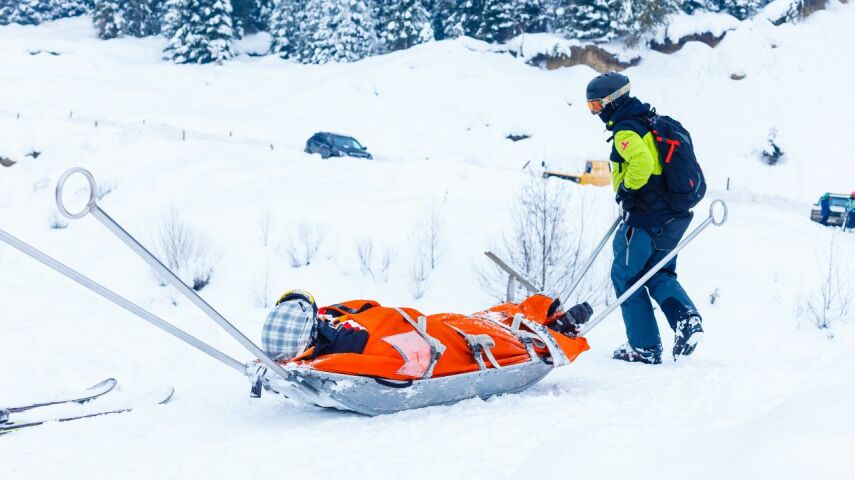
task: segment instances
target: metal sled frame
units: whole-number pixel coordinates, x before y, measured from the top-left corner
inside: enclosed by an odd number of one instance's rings
[[[71,168],[60,177],[56,190],[57,207],[62,215],[73,220],[92,215],[127,245],[159,274],[258,359],[260,363],[243,363],[214,348],[22,241],[0,229],[0,240],[177,338],[247,376],[254,384],[253,393],[260,394],[260,387],[319,406],[352,411],[367,415],[387,414],[409,409],[448,404],[475,397],[486,397],[525,390],[545,377],[551,369],[570,362],[545,327],[517,316],[509,328],[519,337],[535,337],[548,348],[549,358],[532,356],[528,362],[498,368],[484,368],[473,372],[449,376],[418,379],[404,382],[368,377],[337,374],[315,370],[299,364],[280,364],[267,355],[172,272],[96,204],[97,185],[91,173],[81,168]],[[653,275],[710,224],[722,225],[727,217],[727,207],[720,199],[711,204],[709,218],[600,316],[588,323],[580,335],[584,335]],[[63,188],[72,174],[82,174],[90,185],[89,198],[84,208],[78,213],[68,212],[63,201]],[[489,256],[509,274],[509,289],[517,280],[533,293],[536,287],[494,255]],[[617,220],[584,267],[586,272],[618,224]],[[444,346],[431,344],[435,364],[442,352]],[[406,318],[420,334],[426,335],[420,318],[418,323]],[[723,217],[717,221],[713,211],[717,203],[723,207]],[[532,333],[519,331],[519,324],[525,325]],[[532,352],[527,341],[527,351]]]
[[[73,221],[92,215],[127,245],[152,268],[258,359],[260,363],[254,362],[243,363],[227,355],[67,266],[37,249],[0,229],[0,240],[166,332],[247,376],[256,386],[315,405],[352,411],[367,415],[387,414],[409,409],[448,404],[475,397],[485,398],[496,395],[522,391],[541,380],[551,369],[569,362],[553,338],[543,329],[535,329],[531,335],[548,347],[550,358],[542,358],[532,355],[530,361],[501,368],[487,368],[464,374],[419,379],[406,382],[318,371],[299,364],[281,364],[271,358],[229,322],[99,207],[96,202],[97,183],[91,173],[81,168],[71,168],[61,176],[56,187],[56,200],[59,213]],[[63,200],[63,190],[70,176],[81,174],[89,184],[89,199],[81,211],[72,214],[66,207]],[[431,344],[436,363],[445,346]],[[408,318],[420,334],[426,334],[421,327],[422,318],[417,323]],[[513,333],[525,336],[518,328],[519,322],[514,322]],[[523,323],[530,326],[531,322],[523,319]]]

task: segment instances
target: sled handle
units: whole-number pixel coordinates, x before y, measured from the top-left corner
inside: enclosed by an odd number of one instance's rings
[[[670,252],[645,274],[612,304],[607,307],[604,311],[584,325],[576,337],[584,337],[598,324],[621,305],[647,282],[652,277],[657,273],[679,253],[683,249],[696,238],[699,234],[711,224],[717,226],[722,226],[726,221],[728,217],[728,208],[725,202],[720,199],[716,199],[711,203],[708,218],[684,239]],[[716,214],[717,209],[721,211],[721,216],[717,219]]]
[[[724,201],[720,199],[715,199],[711,204],[709,208],[709,218],[711,219],[711,223],[716,226],[721,226],[727,221],[729,213],[728,206]],[[715,211],[717,205],[721,207],[721,219],[716,219]]]
[[[62,174],[58,181],[55,194],[57,207],[60,213],[65,217],[72,220],[81,219],[88,215],[96,205],[96,199],[97,185],[93,175],[86,169],[79,167],[73,167]],[[87,181],[89,185],[89,198],[82,210],[77,213],[72,213],[66,208],[63,197],[65,186],[69,178],[76,173],[80,173]]]
[[[96,204],[97,185],[92,174],[87,170],[80,167],[75,167],[68,170],[61,176],[56,188],[57,206],[63,215],[70,219],[80,219],[89,214],[93,216],[115,235],[164,279],[201,310],[239,343],[281,378],[285,379],[290,378],[285,369],[262,350],[178,277],[174,272],[167,267]],[[89,200],[83,210],[77,213],[71,213],[65,207],[62,196],[65,185],[69,177],[76,173],[80,173],[87,179],[90,189]]]

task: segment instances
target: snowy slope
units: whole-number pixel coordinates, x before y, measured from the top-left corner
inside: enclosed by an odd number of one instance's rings
[[[255,478],[260,475],[368,478],[414,477],[503,478],[535,474],[583,478],[652,475],[662,478],[850,478],[853,467],[855,335],[851,322],[820,333],[796,312],[815,284],[833,232],[808,221],[810,206],[823,191],[855,191],[848,137],[855,97],[847,93],[855,7],[835,4],[797,26],[773,27],[764,21],[744,22],[715,49],[693,43],[671,56],[646,51],[641,66],[628,70],[635,92],[690,127],[711,185],[710,198],[726,198],[732,209],[728,225],[706,232],[681,258],[681,276],[703,310],[708,335],[690,361],[653,368],[611,362],[610,351],[624,341],[622,321],[615,314],[590,334],[592,350],[525,393],[372,419],[298,406],[270,396],[250,401],[246,380],[4,246],[0,246],[0,405],[116,375],[126,393],[165,383],[177,387],[172,404],[124,415],[56,425],[0,437],[0,477],[5,478]],[[210,237],[218,258],[213,279],[202,295],[251,338],[258,340],[266,309],[255,306],[262,277],[270,271],[269,297],[294,286],[312,290],[322,303],[366,296],[390,305],[413,305],[427,312],[480,310],[493,300],[480,289],[474,269],[510,222],[509,209],[526,177],[525,162],[575,170],[587,159],[606,157],[603,127],[585,111],[583,91],[594,72],[586,67],[543,72],[471,40],[441,42],[348,65],[302,66],[271,58],[246,58],[221,66],[175,66],[160,61],[161,39],[96,41],[86,18],[33,27],[0,27],[0,153],[20,161],[0,171],[0,226],[241,360],[248,356],[192,307],[158,285],[146,267],[91,217],[54,230],[53,186],[61,173],[74,164],[88,168],[112,190],[99,204],[145,243],[171,205]],[[443,256],[423,298],[415,300],[410,282],[412,228],[433,208],[444,218]],[[301,153],[305,140],[318,129],[351,133],[370,148],[377,160],[321,159]],[[566,188],[576,216],[585,202],[588,242],[595,242],[616,213],[608,190]],[[283,248],[303,223],[325,231],[321,252],[309,267],[291,268]],[[388,273],[372,279],[360,271],[355,244],[365,239],[396,254]],[[788,157],[777,167],[764,166],[756,157],[772,127]],[[259,221],[269,214],[273,227],[267,248],[261,243]],[[853,252],[855,234],[836,235],[841,251]],[[503,137],[524,132],[533,138],[515,144]],[[714,306],[705,301],[717,288],[721,296]],[[843,267],[855,272],[852,255],[843,258]],[[43,152],[36,160],[23,155],[32,149]]]

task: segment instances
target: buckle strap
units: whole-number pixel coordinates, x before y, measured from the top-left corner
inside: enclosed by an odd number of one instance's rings
[[[422,316],[418,317],[418,321],[414,321],[403,309],[396,307],[395,309],[415,330],[427,343],[430,347],[431,357],[430,363],[425,373],[421,378],[426,379],[432,377],[433,371],[438,361],[446,349],[445,345],[435,338],[430,336],[426,331],[427,326],[426,317]]]
[[[448,325],[453,329],[459,333],[463,337],[471,351],[475,360],[478,365],[480,370],[484,370],[487,368],[481,354],[486,356],[495,369],[499,369],[504,368],[498,363],[491,350],[496,344],[495,340],[487,334],[468,334],[456,327]]]

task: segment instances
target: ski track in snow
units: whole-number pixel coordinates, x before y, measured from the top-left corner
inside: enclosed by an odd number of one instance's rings
[[[608,479],[622,477],[828,479],[852,478],[855,437],[855,338],[851,322],[818,332],[796,309],[817,282],[819,263],[834,235],[843,253],[855,250],[855,234],[836,234],[807,220],[811,204],[823,191],[853,191],[848,139],[855,97],[830,91],[826,78],[850,78],[855,6],[834,4],[800,25],[775,28],[760,20],[741,23],[715,50],[693,42],[672,56],[646,52],[643,64],[627,71],[636,93],[682,121],[692,132],[712,190],[697,211],[696,226],[714,197],[728,200],[731,213],[727,226],[709,228],[680,258],[680,275],[704,315],[706,336],[693,357],[655,367],[614,363],[609,354],[626,339],[617,314],[590,333],[591,350],[524,393],[372,418],[296,405],[272,395],[250,400],[248,381],[5,246],[0,244],[0,405],[83,387],[113,375],[120,383],[115,395],[131,395],[166,383],[177,388],[172,402],[127,413],[34,428],[0,437],[0,478],[363,478],[494,478],[541,477]],[[96,41],[86,18],[33,27],[0,26],[0,152],[20,162],[0,172],[0,226],[238,359],[248,359],[240,347],[182,299],[157,285],[147,267],[91,218],[71,223],[67,229],[51,230],[54,182],[68,166],[84,165],[113,190],[98,203],[145,244],[170,204],[208,233],[218,256],[213,282],[202,292],[207,300],[257,342],[266,310],[253,305],[262,271],[272,265],[269,297],[287,288],[309,288],[324,304],[348,298],[375,298],[388,305],[413,305],[426,312],[480,310],[493,301],[480,290],[473,269],[501,235],[528,160],[571,171],[607,152],[601,125],[585,111],[582,93],[593,72],[585,66],[546,72],[463,41],[435,43],[349,65],[298,66],[272,58],[243,58],[221,67],[168,65],[159,61],[162,39]],[[432,204],[442,211],[446,231],[444,255],[423,299],[414,300],[408,278],[411,227]],[[260,245],[258,221],[266,210],[274,221],[272,244],[284,245],[302,221],[323,226],[326,240],[312,265],[292,270],[283,251]],[[374,152],[377,161],[321,159],[301,153],[305,139],[320,129],[353,134]],[[588,243],[594,243],[614,218],[611,192],[568,186],[574,214],[585,202]],[[397,252],[386,282],[361,275],[353,244],[363,237]],[[788,157],[772,169],[755,158],[773,126]],[[86,190],[80,182],[69,185],[69,197],[81,202]],[[514,144],[503,137],[521,131],[535,136]],[[666,354],[673,343],[666,323],[660,322]],[[855,271],[854,257],[843,255],[842,268]],[[26,53],[38,49],[61,51],[58,57]],[[22,156],[32,148],[45,152],[37,160]],[[737,83],[729,78],[737,69],[748,76]],[[713,306],[706,300],[717,288],[721,296]]]

